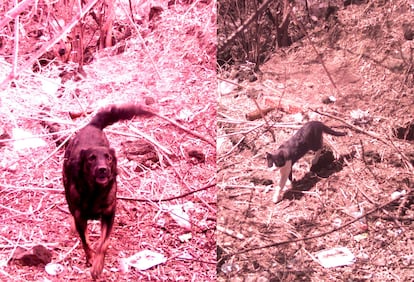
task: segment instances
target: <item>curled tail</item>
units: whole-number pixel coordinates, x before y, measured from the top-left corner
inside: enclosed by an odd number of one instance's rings
[[[150,108],[144,105],[134,104],[124,104],[120,105],[112,105],[106,108],[99,111],[92,119],[89,124],[89,125],[93,126],[102,130],[106,127],[115,123],[122,120],[127,120],[131,119],[136,116],[150,116],[154,115]]]
[[[323,132],[334,136],[344,136],[348,134],[345,132],[336,131],[332,129],[324,124],[323,125]]]

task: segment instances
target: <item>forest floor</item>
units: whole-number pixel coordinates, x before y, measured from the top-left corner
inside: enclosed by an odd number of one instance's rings
[[[262,67],[257,81],[252,82],[232,80],[238,87],[225,81],[233,78],[225,73],[219,73],[219,91],[217,155],[218,175],[218,214],[217,223],[218,281],[412,281],[414,277],[414,232],[413,223],[414,157],[413,144],[414,134],[413,41],[405,38],[403,27],[412,19],[413,8],[404,1],[377,3],[368,0],[368,4],[350,5],[338,11],[337,22],[320,24],[309,32],[312,45],[306,37],[287,48],[278,51]],[[308,120],[319,120],[336,129],[348,133],[343,137],[324,136],[330,142],[317,168],[310,170],[311,152],[293,166],[293,182],[277,204],[272,202],[274,184],[279,178],[279,172],[267,168],[265,153],[273,151]],[[330,257],[329,262],[341,264],[342,256],[349,252],[346,265],[327,268],[321,265],[320,251],[345,248]],[[264,119],[260,117],[259,106],[263,112],[269,110]],[[337,159],[332,158],[332,151],[337,154]],[[260,118],[247,119],[255,114]]]
[[[156,117],[117,123],[105,130],[112,147],[116,150],[118,161],[118,199],[116,217],[101,281],[216,281],[216,241],[215,237],[216,215],[216,150],[215,146],[216,126],[216,9],[214,1],[188,3],[173,3],[167,7],[167,1],[158,1],[165,3],[159,17],[134,29],[131,37],[124,42],[124,51],[118,55],[117,46],[93,54],[93,62],[84,66],[86,77],[61,82],[58,74],[71,65],[53,64],[34,74],[30,71],[23,71],[0,95],[0,126],[1,132],[0,159],[0,281],[87,281],[92,280],[77,233],[71,232],[70,217],[66,202],[61,178],[64,149],[57,146],[84,125],[96,111],[107,105],[130,102],[147,103],[159,113],[178,123],[185,131],[165,120]],[[59,265],[61,271],[55,276],[45,271],[45,264],[30,266],[17,253],[29,252],[37,245],[43,245],[51,256],[51,263]],[[125,267],[125,259],[143,250],[149,250],[163,255],[166,261],[147,270]],[[0,81],[11,72],[11,58],[0,61]],[[100,233],[99,223],[91,222],[89,228],[91,242],[95,246]],[[152,156],[140,155],[141,144],[149,144],[152,149],[144,153]],[[187,222],[179,219],[174,213],[187,218]]]

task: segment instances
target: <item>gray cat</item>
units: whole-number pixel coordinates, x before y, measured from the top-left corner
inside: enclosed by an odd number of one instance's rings
[[[346,132],[335,131],[321,122],[317,121],[310,121],[298,130],[291,138],[286,141],[273,153],[266,153],[266,156],[268,167],[272,167],[274,163],[276,167],[280,167],[280,171],[281,177],[279,183],[279,187],[276,187],[275,193],[273,197],[273,202],[278,202],[280,192],[284,187],[288,178],[292,182],[292,166],[310,150],[316,152],[315,157],[312,162],[312,164],[317,164],[321,151],[323,143],[323,133],[325,133],[336,136],[345,136]]]

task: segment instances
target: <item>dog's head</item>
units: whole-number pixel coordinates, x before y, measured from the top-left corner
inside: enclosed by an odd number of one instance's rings
[[[287,153],[285,150],[279,149],[274,153],[273,154],[269,153],[266,153],[266,156],[268,167],[272,167],[274,163],[276,167],[282,167],[285,165],[287,158]]]
[[[82,150],[80,154],[81,162],[81,169],[83,174],[87,181],[91,184],[100,186],[105,187],[109,183],[115,179],[116,173],[116,158],[114,149],[105,147],[93,147],[86,149]]]

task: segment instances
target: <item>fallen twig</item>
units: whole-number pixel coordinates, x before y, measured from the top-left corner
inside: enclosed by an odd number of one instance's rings
[[[19,245],[18,246],[25,249],[29,249],[35,247],[33,246],[39,245],[39,243],[33,242],[31,243],[19,243]],[[59,242],[48,243],[46,242],[42,242],[41,245],[52,248],[58,247],[62,244]],[[0,249],[5,250],[3,249],[8,249],[15,248],[15,245],[7,244],[0,244]]]
[[[138,36],[140,40],[144,47],[146,54],[150,60],[153,67],[158,77],[158,79],[161,79],[161,75],[159,71],[157,66],[154,61],[152,52],[150,52],[149,47],[148,49],[147,43],[142,36],[140,31],[137,26],[137,25],[134,20],[128,12],[128,10],[123,3],[120,3],[126,15],[137,33]]]
[[[392,147],[401,157],[405,165],[410,171],[413,175],[414,173],[414,168],[410,161],[410,160],[394,143],[391,137],[387,135],[388,139],[389,142]]]
[[[212,187],[216,186],[216,183],[213,183],[198,189],[194,190],[181,194],[180,195],[167,198],[159,199],[145,199],[135,198],[129,197],[117,196],[117,199],[129,201],[146,202],[162,202],[169,201],[177,199],[186,197],[190,195],[201,191],[206,190]]]
[[[65,145],[73,135],[76,131],[75,129],[71,134],[66,137],[62,143],[58,146],[42,160],[38,163],[36,164],[36,168],[38,168],[46,161],[51,157]]]
[[[38,49],[37,52],[32,55],[31,58],[26,61],[16,72],[16,76],[12,70],[10,73],[3,81],[0,85],[0,89],[5,87],[8,82],[12,80],[22,71],[32,66],[35,61],[44,53],[63,38],[66,34],[70,32],[70,31],[79,21],[81,19],[88,13],[90,9],[92,9],[98,0],[90,0],[77,15],[74,16],[72,21],[63,28],[59,35],[53,38],[44,44],[42,48]]]
[[[190,130],[179,124],[175,121],[169,118],[157,113],[155,113],[155,115],[169,122],[187,133],[197,137],[198,138],[210,144],[215,147],[216,145],[215,141],[213,141],[209,140],[200,134],[196,132]]]
[[[302,23],[302,22],[298,20],[294,11],[294,9],[291,9],[292,13],[293,22],[300,28],[305,35],[305,37],[306,37],[320,62],[331,83],[339,95],[340,93],[340,91],[333,79],[323,60],[322,56],[317,50],[315,45],[311,39],[305,27]]]
[[[142,137],[155,146],[159,148],[164,152],[169,155],[170,155],[174,154],[166,147],[160,144],[160,143],[150,136],[144,133],[133,127],[129,126],[128,128],[133,131],[136,135],[130,134],[124,132],[113,130],[106,130],[109,132],[124,136],[133,137],[137,138],[138,137]]]
[[[256,93],[253,93],[253,90],[251,89],[250,88],[247,94],[247,98],[248,97],[253,100],[258,110],[259,111],[262,118],[265,122],[267,126],[267,130],[271,133],[273,140],[273,142],[276,142],[276,138],[274,132],[268,122],[265,116],[265,114],[258,103],[256,99]]]
[[[245,238],[246,237],[242,234],[233,230],[223,227],[219,225],[216,226],[217,231],[219,231],[237,239],[244,240]]]
[[[408,157],[400,150],[397,148],[391,138],[388,135],[388,140],[383,138],[376,133],[374,132],[368,131],[354,125],[353,125],[346,121],[338,117],[331,115],[327,113],[320,112],[319,110],[309,108],[310,110],[315,112],[321,115],[327,116],[331,118],[339,121],[343,123],[349,127],[350,128],[355,130],[356,132],[364,134],[376,139],[388,146],[391,146],[402,158],[406,167],[412,172],[410,173],[414,173],[414,168],[410,162]]]
[[[2,29],[2,28],[16,17],[22,13],[32,2],[35,2],[35,0],[25,0],[21,2],[13,8],[7,12],[5,13],[4,17],[0,22],[0,29]],[[17,26],[19,25],[14,24]]]
[[[218,47],[217,53],[220,53],[224,50],[236,39],[238,35],[244,31],[259,15],[261,15],[263,11],[265,11],[268,6],[272,1],[273,0],[267,0],[262,3],[254,13],[225,40],[222,45]]]
[[[231,253],[227,255],[228,257],[245,253],[262,249],[274,247],[282,245],[289,244],[302,241],[306,241],[317,238],[322,237],[340,230],[346,227],[379,210],[382,209],[396,201],[400,199],[403,195],[400,196],[385,203],[372,209],[348,222],[340,226],[327,231],[326,232],[322,232],[318,234],[307,237],[300,238],[289,240],[274,243],[262,246],[258,246],[253,248],[249,248],[244,250]]]
[[[309,108],[309,110],[310,110],[321,115],[323,115],[331,118],[341,122],[351,129],[352,129],[358,133],[361,133],[376,139],[387,145],[389,145],[387,141],[376,133],[375,132],[371,132],[354,125],[348,122],[343,119],[332,115],[327,113],[322,112],[316,109]]]
[[[80,242],[80,240],[76,240],[76,242],[72,248],[66,253],[62,255],[59,255],[59,259],[54,262],[57,263],[61,262],[67,258],[73,251],[74,250],[77,248]]]

